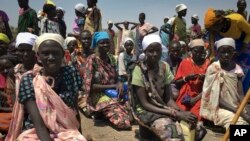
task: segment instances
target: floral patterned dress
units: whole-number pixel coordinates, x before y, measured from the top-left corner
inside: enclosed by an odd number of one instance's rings
[[[117,80],[116,65],[115,67],[116,62],[114,58],[111,54],[108,54],[109,60],[108,62],[105,62],[99,58],[96,54],[92,54],[94,55],[89,56],[86,64],[84,77],[85,93],[87,96],[87,107],[89,111],[94,112],[99,112],[103,114],[116,128],[122,129],[126,129],[131,127],[129,118],[128,113],[125,108],[123,104],[119,102],[115,99],[113,99],[104,94],[104,92],[93,92],[92,87],[93,84],[107,85],[116,84]]]

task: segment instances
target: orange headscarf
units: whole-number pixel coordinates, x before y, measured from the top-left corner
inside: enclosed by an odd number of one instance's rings
[[[204,20],[205,28],[209,28],[210,27],[220,19],[217,17],[216,18],[215,10],[211,8],[209,8],[206,13],[205,16]]]

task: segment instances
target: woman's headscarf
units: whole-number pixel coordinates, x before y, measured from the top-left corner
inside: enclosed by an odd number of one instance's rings
[[[100,40],[109,39],[110,39],[110,37],[108,33],[103,31],[104,32],[95,32],[93,36],[92,43],[92,48],[95,49],[97,45]]]
[[[155,34],[151,34],[146,36],[143,38],[142,44],[143,50],[144,51],[145,51],[151,43],[156,43],[154,42],[159,43],[163,46],[162,43],[160,36]]]
[[[177,7],[175,9],[177,13],[188,8],[187,7],[185,4],[179,4],[175,6]]]
[[[37,38],[37,36],[28,32],[22,32],[24,33],[19,33],[16,38],[16,44],[15,46],[17,49],[19,45],[22,44],[28,44],[32,46],[32,48]]]
[[[50,5],[56,6],[54,2],[51,0],[46,0],[45,4]]]
[[[204,20],[205,28],[208,28],[214,25],[214,23],[216,23],[220,18],[216,16],[215,10],[211,8],[209,8],[206,13],[205,16]]]
[[[10,42],[10,41],[7,35],[3,33],[0,33],[0,41],[2,41],[7,44]]]
[[[86,10],[85,5],[81,3],[79,3],[75,5],[75,10],[76,10],[81,13],[84,14]]]
[[[127,37],[124,39],[123,46],[125,49],[125,43],[128,41],[132,41],[134,45],[134,40],[132,38],[128,37]]]
[[[65,14],[65,10],[61,7],[57,7],[57,10],[61,10],[63,13],[64,14]]]
[[[226,46],[230,46],[234,48],[235,49],[236,48],[235,41],[233,38],[224,38],[220,39],[220,40],[215,42],[215,47],[216,45],[217,50],[221,47]]]
[[[65,44],[66,46],[72,41],[76,41],[76,38],[74,37],[67,37],[65,40]]]
[[[201,39],[194,39],[196,40],[192,40],[189,44],[189,48],[191,48],[191,49],[195,47],[202,46],[204,47],[205,46],[205,42]]]
[[[64,39],[60,34],[50,33],[45,33],[43,34],[37,38],[35,43],[33,47],[33,50],[37,53],[41,44],[45,41],[50,40],[57,41],[55,42],[59,43],[63,50],[64,43]]]

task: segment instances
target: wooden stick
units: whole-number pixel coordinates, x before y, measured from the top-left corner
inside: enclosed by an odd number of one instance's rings
[[[245,107],[248,102],[248,101],[250,98],[250,88],[249,88],[246,95],[243,99],[240,105],[237,110],[235,115],[231,122],[231,125],[233,125],[237,122],[239,117],[240,117],[241,112],[243,111]],[[229,136],[230,131],[229,127],[223,137],[222,141],[227,141]]]

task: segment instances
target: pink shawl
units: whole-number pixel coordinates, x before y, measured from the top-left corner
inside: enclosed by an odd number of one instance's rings
[[[44,76],[37,74],[33,80],[36,102],[41,116],[46,126],[49,130],[52,138],[56,141],[71,140],[86,141],[86,139],[80,134],[78,130],[79,124],[76,118],[76,113],[65,104],[62,100],[53,90],[46,82]],[[13,114],[13,119],[7,136],[5,141],[23,140],[34,141],[39,139],[34,128],[27,130],[21,133],[23,120],[24,110],[23,106],[21,104],[17,104],[19,102],[17,101],[14,107]]]

